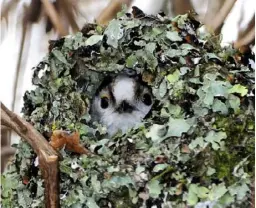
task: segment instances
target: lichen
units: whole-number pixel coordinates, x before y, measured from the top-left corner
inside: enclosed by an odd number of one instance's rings
[[[87,207],[91,208],[102,207],[150,207],[154,205],[161,207],[167,206],[180,207],[194,206],[200,202],[204,202],[221,207],[250,207],[250,188],[254,175],[254,69],[251,65],[253,54],[249,51],[244,55],[230,46],[225,48],[220,47],[220,37],[207,33],[200,33],[198,29],[203,26],[190,14],[181,15],[172,19],[162,15],[154,16],[147,16],[137,11],[134,15],[122,13],[105,28],[94,24],[86,25],[81,32],[51,42],[48,55],[35,67],[32,81],[36,88],[24,95],[23,117],[48,139],[54,129],[61,129],[71,131],[79,131],[82,143],[95,154],[91,156],[73,154],[65,150],[61,150],[64,160],[60,162],[61,207]],[[105,76],[118,73],[127,68],[135,70],[152,89],[155,101],[152,111],[145,119],[141,126],[124,134],[119,133],[112,138],[107,137],[105,127],[90,120],[90,102],[98,86]],[[17,145],[17,152],[14,159],[2,177],[2,206],[7,207],[43,207],[43,184],[39,169],[35,162],[36,156],[26,142],[22,141]],[[25,176],[29,182],[23,181]]]

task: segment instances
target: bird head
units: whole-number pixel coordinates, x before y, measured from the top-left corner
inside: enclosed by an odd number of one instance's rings
[[[112,78],[108,77],[103,81],[96,93],[93,99],[91,111],[92,118],[102,124],[107,126],[108,134],[111,136],[120,130],[124,133],[129,129],[136,126],[140,124],[142,120],[149,112],[151,108],[153,103],[153,99],[151,91],[149,87],[135,76],[132,76],[128,74],[120,74]]]

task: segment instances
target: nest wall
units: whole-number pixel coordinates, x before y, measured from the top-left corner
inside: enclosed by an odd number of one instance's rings
[[[254,173],[254,78],[253,55],[250,50],[242,53],[231,46],[224,48],[220,46],[220,37],[203,31],[203,27],[192,14],[181,15],[171,19],[161,14],[154,16],[148,16],[135,8],[133,14],[119,13],[117,18],[111,21],[107,27],[91,24],[86,25],[79,33],[50,42],[48,55],[35,67],[32,81],[36,88],[24,95],[24,116],[47,140],[55,129],[80,132],[80,141],[95,154],[91,156],[79,155],[61,149],[64,159],[60,164],[61,175],[60,179],[62,207],[150,207],[154,205],[161,207],[167,206],[180,207],[194,206],[202,202],[221,207],[250,207],[250,191]],[[119,133],[112,138],[107,137],[105,127],[90,120],[90,102],[97,88],[106,75],[113,76],[126,69],[135,70],[152,89],[155,103],[150,113],[140,127],[131,130],[125,134]],[[44,186],[36,160],[36,155],[26,142],[21,141],[17,146],[17,152],[14,159],[2,178],[2,207],[43,207],[43,194]]]

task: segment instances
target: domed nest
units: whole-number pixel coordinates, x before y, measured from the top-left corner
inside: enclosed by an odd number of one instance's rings
[[[251,51],[243,53],[230,47],[222,48],[220,44],[220,37],[204,32],[203,27],[191,14],[181,15],[171,19],[161,14],[149,17],[134,7],[133,14],[121,13],[105,27],[94,24],[88,24],[79,33],[50,42],[49,53],[34,69],[33,83],[37,88],[24,94],[24,106],[22,111],[26,120],[32,124],[48,140],[53,130],[60,129],[80,133],[80,142],[94,154],[90,156],[72,153],[64,149],[60,150],[65,160],[60,162],[60,171],[61,207],[119,207],[177,207],[200,206],[202,203],[218,207],[250,207],[251,187],[254,176],[254,78],[253,55]],[[139,127],[129,130],[126,134],[118,133],[111,138],[106,135],[106,127],[92,120],[89,113],[91,100],[103,79],[108,75],[113,76],[127,69],[133,70],[151,87],[154,98],[154,104],[150,112]],[[34,153],[27,143],[21,141],[17,146],[17,152],[14,159],[2,178],[2,207],[44,207],[43,194],[44,186]]]

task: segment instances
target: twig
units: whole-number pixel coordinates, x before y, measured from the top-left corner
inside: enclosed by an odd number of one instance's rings
[[[10,131],[11,129],[5,126],[1,125],[1,131]]]
[[[63,10],[63,12],[67,18],[68,22],[69,22],[72,29],[74,33],[79,31],[79,28],[75,20],[74,11],[74,5],[72,5],[72,3],[68,0],[62,0],[60,1],[59,2],[60,8],[64,9]]]
[[[45,206],[48,208],[56,208],[60,207],[59,198],[59,160],[63,158],[59,153],[54,150],[47,141],[33,126],[17,115],[6,108],[6,106],[1,103],[1,124],[10,128],[16,132],[20,136],[28,142],[36,153],[39,159],[39,166],[41,170],[42,174],[44,178],[45,188]]]
[[[130,5],[132,1],[130,0],[120,0],[122,1],[116,0],[111,0],[107,7],[103,9],[103,10],[97,18],[96,21],[98,24],[105,25],[116,16],[116,15],[121,9],[122,8],[122,4],[126,4],[128,6]]]
[[[216,33],[220,33],[220,30],[226,18],[233,7],[236,1],[237,0],[226,0],[221,8],[217,14],[215,15],[215,19],[213,19],[211,23],[207,23],[209,24],[208,27],[210,30]]]
[[[204,17],[202,19],[204,23],[205,24],[207,25],[211,23],[211,22],[215,17],[215,16],[219,11],[220,9],[223,5],[224,1],[222,0],[215,0],[213,1],[207,1],[207,7]]]
[[[165,170],[158,175],[157,175],[151,179],[151,181],[154,180],[158,180],[159,179],[167,173],[171,172],[175,169],[171,166],[168,166]]]
[[[178,15],[181,15],[193,10],[194,10],[190,0],[174,0],[172,1],[173,7],[173,13],[176,15],[174,16]]]
[[[1,173],[3,173],[6,166],[6,165],[11,157],[15,154],[15,149],[10,147],[11,146],[3,146],[2,144],[1,151]],[[1,139],[3,139],[1,140],[5,139],[4,135],[3,134]]]
[[[7,17],[11,9],[14,8],[15,5],[19,3],[19,1],[17,0],[12,0],[8,2],[5,7],[2,7],[1,12],[1,19],[4,18],[8,19],[7,18]]]
[[[237,48],[239,48],[243,46],[247,46],[251,43],[252,43],[255,38],[255,32],[254,34],[255,26],[255,13],[249,22],[246,28],[247,29],[241,30],[240,29],[238,36],[238,40],[234,43],[234,47]],[[240,21],[241,23],[241,20]]]
[[[48,0],[41,0],[43,5],[45,9],[46,14],[48,15],[52,23],[60,36],[64,36],[68,34],[68,31],[66,31],[57,12],[52,3]]]
[[[251,18],[250,20],[247,24],[245,29],[241,29],[242,23],[243,17],[245,16],[244,12],[246,11],[242,10],[242,14],[240,19],[238,23],[238,27],[241,28],[239,29],[238,38],[239,39],[246,35],[255,25],[255,12],[254,14]]]
[[[255,27],[253,27],[245,36],[235,42],[234,45],[235,48],[240,48],[241,46],[245,46],[251,44],[255,38]]]
[[[42,5],[41,0],[31,0],[31,2],[26,12],[25,13],[25,18],[26,18],[28,22],[33,23],[37,22],[39,19],[40,18]]]
[[[14,155],[15,151],[15,149],[11,147],[7,146],[3,147],[1,149],[1,157],[8,157]]]
[[[27,34],[30,35],[31,29],[30,25],[28,23],[27,17],[28,16],[24,15],[22,23],[22,28],[21,41],[19,51],[18,59],[16,69],[14,84],[14,88],[12,101],[12,105],[11,108],[13,112],[15,109],[16,99],[18,87],[19,86],[22,69],[21,65],[25,65],[26,59],[23,58],[26,57],[27,49],[30,47],[24,43],[26,43],[26,38]],[[24,7],[25,15],[30,7],[24,6]],[[8,138],[8,144],[10,144],[10,138]]]

